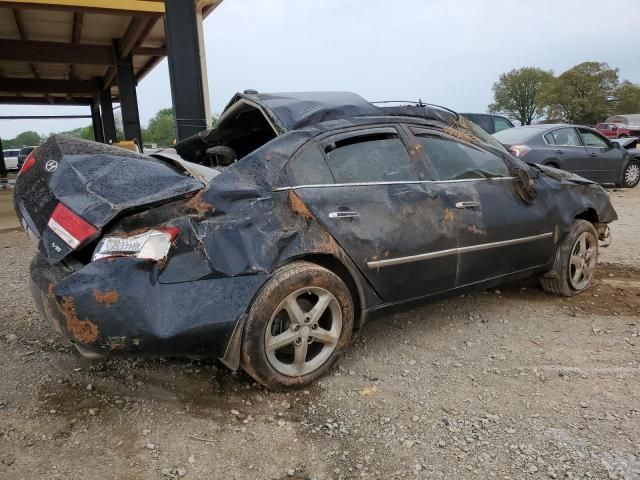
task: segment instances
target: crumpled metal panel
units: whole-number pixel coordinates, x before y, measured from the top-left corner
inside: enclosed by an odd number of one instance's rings
[[[179,197],[202,188],[203,183],[187,175],[170,163],[111,146],[60,135],[54,135],[35,151],[36,163],[29,171],[20,175],[16,181],[14,196],[17,212],[40,237],[39,250],[55,264],[73,251],[46,226],[57,203],[61,202],[87,221],[100,230],[119,214],[131,208],[136,208]],[[61,249],[51,249],[51,243],[55,241]]]
[[[239,100],[243,98],[260,105],[270,117],[273,122],[278,126],[281,133],[298,129],[326,121],[348,117],[363,116],[375,116],[383,114],[381,110],[367,101],[362,97],[354,93],[341,91],[331,92],[257,93],[237,93],[225,108],[226,110]]]
[[[158,283],[159,268],[148,261],[119,258],[91,263],[78,271],[61,271],[64,267],[51,265],[39,254],[31,265],[32,292],[42,315],[70,340],[93,352],[112,355],[120,353],[154,355],[198,355],[212,357],[223,356],[235,323],[259,288],[266,280],[266,276],[257,275],[172,284]]]

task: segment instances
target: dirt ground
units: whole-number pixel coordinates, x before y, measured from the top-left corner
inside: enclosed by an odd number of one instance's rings
[[[0,233],[1,282],[0,305],[0,479],[252,479],[445,478],[458,479],[583,478],[640,479],[640,188],[611,192],[620,220],[612,226],[613,246],[602,251],[596,286],[582,295],[568,300],[545,294],[531,281],[424,306],[369,323],[357,336],[339,366],[309,389],[280,393],[265,392],[245,376],[232,374],[216,363],[180,359],[85,361],[38,317],[27,289],[27,267],[34,250],[22,231]]]

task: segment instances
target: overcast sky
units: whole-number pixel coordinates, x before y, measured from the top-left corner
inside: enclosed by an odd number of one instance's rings
[[[206,50],[212,111],[220,112],[234,92],[250,88],[263,91],[351,90],[370,100],[418,100],[444,105],[459,111],[484,112],[492,99],[491,85],[501,73],[525,66],[534,66],[552,70],[557,74],[583,61],[601,61],[619,69],[621,78],[640,83],[639,47],[636,39],[640,23],[640,0],[385,0],[225,0],[205,21]],[[139,84],[137,89],[143,126],[160,108],[172,106],[167,66],[165,60]],[[22,131],[33,129],[43,134],[87,125],[89,120],[56,121],[0,121],[0,137],[11,138]],[[36,107],[0,106],[0,115],[89,113],[87,107]]]

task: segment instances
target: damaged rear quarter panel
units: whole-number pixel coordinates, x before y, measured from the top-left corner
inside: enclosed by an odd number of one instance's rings
[[[159,268],[151,262],[126,258],[96,261],[54,283],[56,266],[52,266],[41,256],[37,256],[32,267],[32,281],[38,282],[40,291],[48,290],[53,308],[45,308],[45,317],[60,325],[69,339],[91,350],[97,351],[137,353],[142,351],[146,355],[197,355],[219,357],[223,355],[235,323],[262,284],[266,281],[269,275],[252,275],[229,278],[219,278],[173,284],[163,284],[158,281]]]

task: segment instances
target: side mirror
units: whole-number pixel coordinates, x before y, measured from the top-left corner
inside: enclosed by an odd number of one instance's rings
[[[613,141],[612,144],[612,148],[620,149],[621,147],[620,143],[616,141]]]
[[[535,188],[535,184],[534,177],[530,176],[528,171],[524,168],[521,167],[516,169],[516,175],[517,179],[516,186],[516,190],[519,195],[521,199],[527,203],[533,203],[537,196],[537,192]]]

